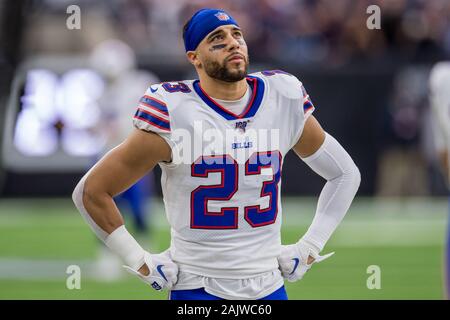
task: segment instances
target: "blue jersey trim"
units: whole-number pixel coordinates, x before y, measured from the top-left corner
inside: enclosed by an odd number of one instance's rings
[[[232,120],[249,118],[254,116],[258,110],[262,102],[265,90],[265,85],[263,80],[257,77],[251,76],[247,76],[247,81],[252,89],[252,97],[249,103],[241,114],[237,115],[229,111],[225,108],[216,102],[206,94],[201,87],[199,80],[195,80],[193,84],[194,89],[198,96],[212,109],[223,117],[228,120]]]
[[[166,120],[155,115],[153,115],[146,111],[141,109],[138,109],[135,114],[134,118],[141,120],[161,129],[168,131],[170,131],[170,125],[169,121]]]
[[[166,105],[160,101],[152,97],[148,96],[145,96],[140,99],[140,102],[144,104],[145,105],[150,106],[155,108],[162,113],[166,115],[168,115],[168,110]]]

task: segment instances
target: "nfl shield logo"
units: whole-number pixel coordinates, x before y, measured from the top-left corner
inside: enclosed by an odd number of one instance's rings
[[[218,18],[218,19],[222,21],[226,21],[230,19],[230,18],[226,13],[222,12],[219,12],[214,15]]]

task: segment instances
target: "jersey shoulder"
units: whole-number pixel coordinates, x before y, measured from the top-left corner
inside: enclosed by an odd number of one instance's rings
[[[143,95],[139,100],[133,119],[133,125],[137,128],[146,131],[150,131],[158,133],[166,133],[170,132],[170,116],[168,106],[165,97],[162,93],[161,86],[163,84],[153,84],[148,87]]]
[[[269,89],[274,91],[283,96],[290,99],[299,99],[303,97],[303,86],[301,81],[295,76],[289,73],[282,70],[265,70],[267,71],[262,71],[252,74],[253,75],[265,79]]]
[[[306,119],[315,109],[309,95],[304,87],[303,83],[295,76],[282,70],[266,70],[268,71],[263,71],[253,74],[257,76],[263,77],[266,81],[270,89],[286,98],[290,100],[297,100],[299,101],[298,105],[301,106]]]
[[[150,85],[139,101],[138,107],[133,119],[134,126],[145,131],[151,131],[159,133],[167,133],[171,132],[171,114],[174,114],[177,107],[183,104],[184,100],[191,97],[193,90],[192,83],[193,85],[194,80],[184,80],[182,81],[178,81],[164,82]]]

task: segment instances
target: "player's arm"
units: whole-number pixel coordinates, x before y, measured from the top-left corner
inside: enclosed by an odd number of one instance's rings
[[[131,270],[139,271],[144,275],[151,273],[152,263],[146,259],[146,252],[126,230],[123,219],[114,201],[113,197],[126,190],[155,166],[158,162],[171,160],[171,149],[164,139],[155,133],[134,129],[128,138],[121,144],[108,153],[80,180],[73,193],[73,201],[80,212],[96,234],[111,250],[120,256]]]
[[[284,247],[279,262],[284,275],[288,280],[293,281],[299,280],[309,268],[314,260],[318,262],[329,256],[322,257],[318,255],[346,213],[356,193],[360,183],[360,172],[349,155],[339,143],[330,135],[324,131],[314,116],[310,115],[306,122],[300,138],[293,148],[294,152],[314,171],[327,181],[320,194],[314,218],[307,232],[296,244]],[[298,256],[300,264],[292,264],[293,256]]]
[[[84,206],[89,215],[93,220],[105,233],[110,234],[115,230],[124,224],[122,217],[113,200],[114,197],[126,190],[130,187],[149,171],[153,169],[158,162],[170,160],[170,148],[167,144],[159,135],[134,129],[128,138],[121,144],[112,150],[101,159],[88,173],[83,179],[84,183],[82,198]]]
[[[314,116],[310,115],[305,124],[305,127],[299,140],[293,148],[294,152],[315,172],[327,181],[320,194],[314,219],[309,229],[303,238],[313,244],[321,251],[332,234],[348,210],[359,187],[361,178],[359,170],[350,156],[337,140],[324,131]]]

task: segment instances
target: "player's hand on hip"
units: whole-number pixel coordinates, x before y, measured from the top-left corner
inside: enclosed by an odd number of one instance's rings
[[[306,241],[301,239],[297,243],[289,245],[283,245],[281,251],[278,261],[283,277],[290,282],[294,282],[302,279],[304,275],[311,267],[315,263],[321,262],[334,254],[333,252],[320,257],[319,253],[317,249]]]
[[[169,249],[159,254],[151,254],[146,251],[144,257],[145,265],[140,268],[139,270],[135,270],[127,266],[123,266],[128,272],[137,276],[143,281],[148,284],[156,290],[169,289],[177,282],[178,266],[172,261]],[[146,264],[147,268],[144,268]]]

